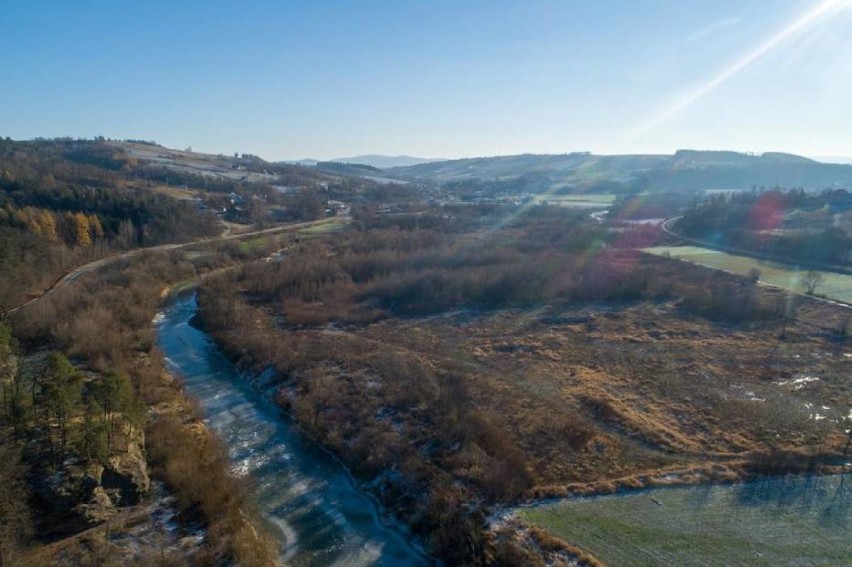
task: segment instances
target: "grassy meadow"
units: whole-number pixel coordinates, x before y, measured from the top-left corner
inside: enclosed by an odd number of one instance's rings
[[[660,256],[666,256],[743,275],[747,275],[752,268],[760,270],[760,281],[796,292],[805,291],[800,279],[806,271],[800,271],[778,264],[748,257],[730,254],[696,246],[659,246],[643,249],[648,253]],[[823,280],[816,289],[816,294],[847,303],[852,303],[852,276],[822,271]]]
[[[526,510],[520,513],[522,520],[537,525],[560,538],[589,552],[606,564],[633,567],[657,565],[750,566],[806,565],[811,566],[846,566],[852,554],[852,497],[852,475],[837,475],[826,477],[787,477],[767,479],[735,485],[653,489],[629,494],[576,499]]]

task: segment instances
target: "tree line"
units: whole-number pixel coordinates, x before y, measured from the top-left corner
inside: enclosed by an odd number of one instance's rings
[[[704,240],[720,246],[736,248],[802,265],[849,267],[852,263],[852,238],[843,227],[836,225],[835,216],[852,214],[852,196],[843,190],[807,193],[800,189],[774,189],[714,194],[696,203],[684,212],[676,227],[684,236]]]

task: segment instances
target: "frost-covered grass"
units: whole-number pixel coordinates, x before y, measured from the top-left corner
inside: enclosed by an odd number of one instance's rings
[[[761,272],[760,280],[773,285],[796,292],[805,291],[800,279],[806,271],[800,271],[777,264],[748,257],[730,254],[696,246],[660,246],[644,249],[645,252],[661,256],[667,256],[743,275],[747,275],[753,267]],[[847,303],[852,303],[852,276],[822,271],[823,280],[816,288],[816,294]]]
[[[630,494],[568,500],[560,503],[527,510],[521,513],[522,518],[541,527],[569,543],[589,551],[606,564],[624,566],[677,565],[729,566],[734,565],[753,566],[806,565],[810,566],[847,565],[852,557],[852,475],[826,477],[789,477],[768,479],[736,485],[654,489]]]

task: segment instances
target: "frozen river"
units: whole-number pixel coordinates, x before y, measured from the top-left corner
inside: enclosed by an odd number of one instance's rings
[[[419,550],[400,527],[382,521],[376,503],[356,487],[344,467],[327,453],[302,437],[285,414],[253,389],[207,335],[189,323],[198,309],[194,296],[184,295],[171,301],[155,320],[159,347],[165,355],[169,370],[183,379],[187,393],[199,400],[207,426],[227,445],[236,473],[249,477],[257,503],[281,544],[282,559],[292,566],[323,566],[328,565],[367,566],[431,565],[432,561]]]

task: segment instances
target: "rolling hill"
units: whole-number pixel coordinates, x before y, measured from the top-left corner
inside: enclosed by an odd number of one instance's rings
[[[404,179],[437,182],[474,180],[509,180],[533,173],[549,178],[551,186],[583,190],[604,182],[620,184],[622,189],[663,190],[692,189],[747,189],[753,186],[801,187],[816,190],[832,187],[852,187],[852,165],[822,163],[797,155],[773,152],[756,155],[725,151],[680,150],[673,155],[597,155],[586,153],[547,155],[526,154],[511,156],[486,157],[443,161],[386,169],[388,175]]]
[[[396,167],[405,167],[443,161],[446,161],[441,158],[424,158],[405,155],[390,156],[375,154],[369,154],[350,157],[340,158],[336,158],[330,161],[341,163],[365,165],[381,169],[386,169]]]

